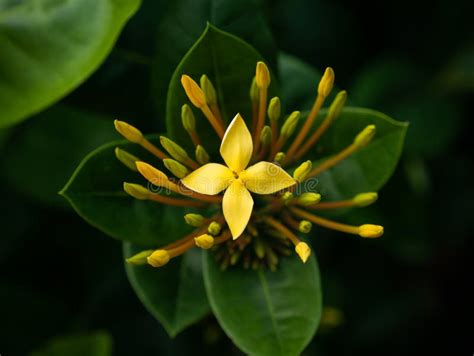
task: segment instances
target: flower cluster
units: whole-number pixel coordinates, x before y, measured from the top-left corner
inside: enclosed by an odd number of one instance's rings
[[[221,141],[220,152],[223,163],[212,162],[196,129],[196,119],[189,104],[183,104],[181,115],[183,125],[195,147],[194,159],[177,143],[164,136],[160,137],[161,149],[146,139],[138,129],[122,121],[115,121],[116,130],[130,141],[140,145],[161,160],[172,176],[168,177],[165,173],[121,149],[116,149],[116,157],[131,169],[136,170],[152,184],[172,192],[172,195],[160,194],[138,184],[124,183],[124,190],[134,198],[154,201],[175,206],[202,208],[207,212],[213,210],[215,214],[207,217],[200,214],[186,214],[184,218],[187,224],[195,227],[195,231],[179,240],[155,250],[146,250],[128,259],[131,264],[148,264],[154,267],[163,266],[173,258],[196,246],[205,249],[214,249],[223,269],[242,261],[244,267],[277,269],[278,257],[291,254],[291,245],[304,263],[311,254],[310,247],[298,237],[299,233],[308,234],[313,224],[367,238],[374,238],[383,235],[383,226],[368,224],[353,226],[340,223],[313,214],[319,210],[366,206],[376,201],[378,193],[366,192],[344,201],[321,201],[321,195],[311,189],[310,183],[301,189],[303,185],[367,145],[375,135],[375,125],[370,125],[360,132],[346,148],[316,166],[309,160],[298,163],[318,141],[332,123],[339,115],[348,95],[343,90],[336,95],[320,125],[315,128],[315,120],[334,85],[334,73],[331,68],[327,68],[319,84],[315,101],[309,114],[302,120],[300,112],[294,111],[287,116],[285,122],[280,126],[281,110],[280,100],[277,96],[268,101],[268,90],[271,79],[267,66],[262,62],[257,62],[255,78],[250,87],[250,98],[252,105],[251,130],[238,112],[227,127],[225,126],[215,88],[207,76],[203,74],[199,84],[187,75],[182,75],[181,82],[189,100],[204,116]]]

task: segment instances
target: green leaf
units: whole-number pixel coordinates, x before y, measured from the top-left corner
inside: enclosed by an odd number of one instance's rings
[[[146,186],[146,181],[136,172],[131,171],[116,159],[114,152],[115,147],[120,147],[133,154],[139,158],[163,170],[161,163],[138,146],[124,141],[117,141],[102,146],[89,154],[81,163],[60,194],[66,197],[78,214],[95,227],[115,238],[122,240],[129,241],[138,245],[154,247],[174,241],[178,239],[190,231],[190,227],[183,223],[183,215],[189,211],[183,208],[165,205],[150,201],[137,200],[127,195],[123,190],[123,182],[139,183]],[[158,139],[150,139],[157,144]]]
[[[341,162],[336,166],[318,176],[317,188],[327,200],[336,200],[351,197],[360,192],[377,191],[385,184],[392,174],[397,164],[401,154],[408,125],[394,120],[379,112],[362,108],[347,107],[343,109],[339,118],[335,120],[318,144],[313,148],[314,156],[318,151],[318,156],[325,157],[337,153],[352,143],[355,136],[368,125],[372,124],[376,125],[377,132],[371,143],[367,146]],[[325,110],[322,111],[317,120],[319,122],[324,118]],[[312,157],[310,152],[307,157]],[[312,164],[317,165],[318,161]]]
[[[102,331],[98,331],[93,333],[80,335],[71,335],[58,337],[48,342],[48,344],[42,349],[31,353],[30,356],[61,356],[65,355],[76,356],[81,356],[85,355],[92,356],[108,356],[112,355],[112,337],[107,333]]]
[[[311,256],[305,265],[295,255],[282,259],[276,272],[247,270],[236,268],[221,271],[212,254],[204,254],[204,277],[206,289],[212,309],[221,326],[234,343],[246,353],[253,355],[276,355],[286,356],[299,355],[314,335],[320,319],[321,309],[321,293],[319,273],[315,257]]]
[[[58,100],[80,84],[98,67],[108,54],[126,21],[138,8],[140,0],[108,0],[104,1],[88,0],[37,0],[3,2],[0,6],[0,45],[2,52],[0,59],[0,105],[2,112],[0,119],[0,127],[11,125],[41,110]]]
[[[198,81],[202,74],[206,74],[215,85],[224,122],[228,122],[239,112],[249,124],[251,120],[251,105],[249,97],[249,90],[257,62],[263,59],[255,50],[242,40],[230,34],[224,32],[209,24],[203,34],[182,60],[174,73],[169,86],[166,118],[168,131],[172,138],[192,152],[192,145],[186,132],[182,127],[180,115],[182,105],[189,102],[180,81],[182,75],[186,74]],[[196,129],[210,154],[216,153],[220,144],[218,137],[211,127],[207,120],[197,109],[193,108],[197,119],[197,125]],[[274,79],[269,89],[270,97],[276,94],[276,87]]]
[[[160,26],[156,40],[157,44],[153,75],[157,104],[160,115],[164,115],[165,99],[169,83],[173,73],[183,57],[200,36],[208,22],[243,39],[261,53],[271,66],[275,65],[276,46],[264,14],[262,2],[258,0],[242,0],[238,1],[228,0],[174,0],[169,6]]]
[[[112,121],[96,115],[76,110],[66,106],[55,106],[38,115],[16,131],[10,140],[11,144],[5,149],[2,171],[9,183],[21,192],[50,204],[63,205],[64,201],[57,193],[61,188],[85,155],[98,146],[116,138],[116,134],[113,129]],[[30,176],[34,171],[34,179]]]
[[[126,271],[131,284],[139,298],[152,315],[158,319],[172,338],[188,326],[198,321],[210,312],[202,276],[201,251],[196,249],[192,249],[179,258],[171,260],[167,265],[160,268],[153,268],[149,266],[133,266],[126,263]],[[125,242],[123,248],[125,258],[132,256],[144,249]]]

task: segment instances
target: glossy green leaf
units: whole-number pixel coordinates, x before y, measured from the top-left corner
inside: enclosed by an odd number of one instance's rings
[[[31,353],[30,356],[61,356],[65,355],[76,356],[81,356],[85,355],[92,356],[112,356],[112,338],[108,333],[101,331],[92,333],[80,335],[71,335],[54,338],[42,349]]]
[[[0,119],[0,127],[8,126],[23,119],[32,114],[41,110],[59,99],[76,87],[95,70],[108,54],[126,21],[138,8],[140,0],[108,0],[104,1],[88,0],[36,0],[26,1],[9,1],[0,3],[0,45],[2,52],[0,59],[0,105],[2,112]]]
[[[200,36],[209,22],[221,29],[240,37],[261,53],[271,66],[275,65],[276,46],[265,17],[262,3],[258,0],[241,0],[237,1],[229,0],[174,0],[169,6],[160,26],[156,40],[157,45],[153,69],[154,90],[159,114],[164,115],[165,100],[169,83],[173,73],[183,57]]]
[[[314,335],[320,319],[321,309],[321,294],[319,274],[315,256],[311,256],[307,263],[303,264],[295,255],[282,259],[276,272],[265,270],[256,271],[237,268],[232,268],[225,271],[221,271],[212,254],[205,254],[204,259],[204,277],[206,289],[212,309],[221,326],[234,343],[246,353],[253,355],[292,356],[299,355]]]
[[[187,74],[198,82],[201,74],[206,74],[214,84],[216,88],[221,111],[225,122],[229,122],[237,113],[241,114],[247,122],[251,123],[251,105],[249,97],[249,90],[257,62],[263,59],[253,48],[239,38],[208,25],[203,34],[182,60],[174,73],[169,86],[167,108],[167,126],[169,134],[181,144],[192,151],[192,145],[186,132],[182,127],[180,115],[182,105],[189,102],[180,81],[182,75]],[[197,120],[197,130],[209,153],[216,153],[219,146],[220,141],[205,117],[193,107]],[[270,95],[276,95],[276,86],[274,78],[269,89]]]
[[[174,337],[188,326],[198,321],[211,311],[208,303],[203,281],[202,273],[201,250],[194,249],[185,253],[182,257],[171,260],[167,265],[160,268],[154,268],[150,266],[133,266],[126,264],[126,271],[131,284],[139,298],[151,314],[160,321],[170,336]],[[129,243],[124,243],[123,248],[125,259],[143,250],[143,248],[135,246]]]
[[[147,184],[139,173],[131,171],[116,159],[114,152],[115,147],[120,147],[149,163],[163,169],[157,159],[152,157],[137,145],[120,141],[104,145],[92,152],[84,159],[60,194],[66,197],[78,214],[92,225],[115,238],[144,246],[155,246],[165,244],[178,239],[191,230],[184,222],[183,216],[188,210],[183,208],[169,206],[150,201],[137,200],[127,195],[123,190],[123,182],[139,183],[146,186]]]
[[[340,151],[352,143],[355,136],[368,125],[372,124],[376,125],[377,133],[370,144],[343,161],[331,169],[317,176],[317,188],[326,199],[333,200],[351,197],[360,192],[377,191],[383,186],[393,173],[401,154],[408,124],[396,121],[381,113],[369,109],[349,107],[343,109],[339,118],[335,121],[312,151],[307,155],[308,159],[318,157],[326,157]],[[319,123],[324,117],[324,109],[318,119]],[[319,164],[314,161],[314,165]]]
[[[48,203],[59,204],[65,204],[64,200],[57,194],[77,166],[86,154],[100,145],[110,141],[117,137],[113,129],[112,120],[96,115],[80,111],[64,106],[55,106],[38,115],[16,131],[7,143],[2,164],[2,171],[9,183],[22,193]],[[34,172],[34,179],[32,179],[32,172]]]

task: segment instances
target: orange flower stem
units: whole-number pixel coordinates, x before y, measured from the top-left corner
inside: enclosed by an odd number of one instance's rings
[[[196,131],[192,131],[188,133],[194,145],[197,146],[201,144],[201,140],[197,132]]]
[[[178,199],[157,194],[151,194],[148,199],[149,200],[169,205],[173,206],[186,207],[201,207],[205,205],[205,203],[200,201],[186,200],[182,199]]]
[[[300,241],[294,233],[290,231],[287,227],[276,220],[270,217],[267,217],[263,219],[265,222],[276,230],[281,233],[286,237],[296,246]]]
[[[225,133],[223,124],[213,113],[207,105],[206,105],[202,107],[201,106],[201,110],[208,120],[218,135],[220,139],[222,139]]]
[[[359,147],[353,144],[350,145],[337,154],[324,161],[318,165],[308,174],[307,178],[314,177],[327,170],[333,167],[346,158],[358,150]]]
[[[354,201],[352,200],[344,200],[340,201],[326,202],[321,202],[317,204],[308,206],[306,207],[313,210],[325,210],[334,209],[345,208],[354,206]]]
[[[146,150],[155,156],[162,160],[165,159],[169,158],[169,156],[159,149],[149,141],[145,138],[143,138],[140,142],[139,144]]]
[[[260,143],[260,135],[265,123],[265,116],[267,105],[267,88],[261,88],[259,91],[259,96],[258,117],[257,124],[254,133],[253,142],[254,140],[254,152],[258,152]]]
[[[321,226],[334,230],[352,234],[358,235],[360,230],[361,229],[357,226],[348,225],[336,222],[314,215],[296,207],[291,207],[290,211],[297,216],[307,220]]]

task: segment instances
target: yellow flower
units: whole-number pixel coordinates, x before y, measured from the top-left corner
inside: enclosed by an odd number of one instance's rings
[[[181,180],[182,184],[196,192],[208,195],[216,195],[225,190],[222,203],[223,213],[232,235],[233,239],[238,238],[244,231],[250,219],[254,203],[250,192],[267,195],[271,194],[294,185],[296,181],[280,167],[270,162],[261,161],[247,168],[253,153],[253,144],[251,135],[242,117],[238,113],[228,127],[223,138],[220,149],[221,155],[226,164],[209,163],[199,168]]]

